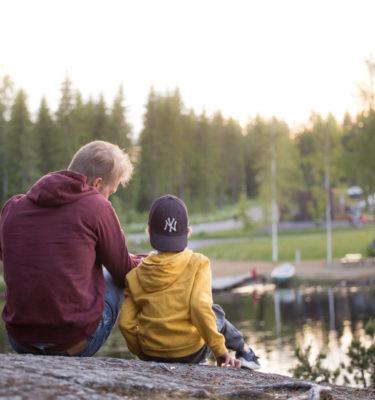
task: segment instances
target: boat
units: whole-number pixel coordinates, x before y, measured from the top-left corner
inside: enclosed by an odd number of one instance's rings
[[[212,290],[215,292],[220,291],[231,290],[231,289],[239,287],[253,281],[251,280],[253,280],[251,275],[247,274],[241,274],[243,275],[230,276],[218,277],[213,279],[212,286]]]
[[[277,284],[284,284],[291,280],[291,279],[295,274],[295,268],[293,264],[289,263],[284,263],[272,269],[271,276],[272,280]]]

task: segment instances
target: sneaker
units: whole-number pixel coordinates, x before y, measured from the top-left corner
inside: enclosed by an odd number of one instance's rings
[[[249,349],[249,351],[237,351],[236,354],[236,359],[240,360],[241,362],[241,367],[244,368],[255,370],[255,369],[259,369],[261,366],[258,360],[259,358],[260,357],[256,356],[252,349]]]

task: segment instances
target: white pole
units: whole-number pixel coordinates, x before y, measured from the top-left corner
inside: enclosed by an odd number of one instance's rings
[[[300,265],[301,261],[301,253],[300,249],[295,249],[295,261],[296,265]]]
[[[329,140],[328,131],[326,131],[325,152],[325,181],[326,203],[326,259],[327,267],[331,267],[333,263],[332,248],[332,223],[331,212],[330,189],[330,147]]]
[[[275,138],[274,131],[272,131],[271,136],[271,194],[272,200],[271,204],[272,222],[272,261],[277,263],[278,259],[278,210],[276,196],[277,196],[276,187],[276,166],[275,143]]]

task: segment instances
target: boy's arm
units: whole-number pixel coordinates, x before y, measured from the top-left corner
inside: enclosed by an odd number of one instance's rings
[[[138,320],[137,318],[139,310],[131,295],[131,293],[127,287],[125,290],[125,299],[121,309],[119,320],[119,326],[120,330],[126,341],[129,351],[135,355],[140,356],[142,353],[138,340]]]
[[[202,337],[213,352],[216,358],[222,356],[229,351],[225,348],[225,340],[222,334],[218,332],[216,321],[216,317],[212,309],[213,300],[212,299],[212,290],[211,281],[212,281],[210,264],[207,258],[204,263],[200,266],[195,278],[191,296],[190,309],[192,322],[196,327]]]

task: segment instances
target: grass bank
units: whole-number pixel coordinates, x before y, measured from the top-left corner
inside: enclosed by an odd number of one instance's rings
[[[220,243],[199,249],[199,251],[211,258],[218,259],[238,261],[265,260],[270,260],[272,252],[272,244],[270,236],[252,236],[246,241],[241,240],[239,243]],[[279,261],[290,261],[295,259],[295,254],[296,248],[300,250],[302,259],[309,260],[316,260],[325,259],[326,255],[326,237],[324,231],[299,231],[301,232],[283,233],[279,236],[278,244],[279,246]],[[375,238],[375,227],[372,226],[359,229],[347,229],[335,230],[333,233],[333,258],[341,258],[347,253],[360,253],[365,256],[368,244]],[[245,236],[240,235],[231,237],[243,237]]]
[[[139,213],[134,211],[129,211],[127,212],[122,210],[120,205],[114,202],[115,209],[119,217],[120,222],[126,233],[136,233],[143,232],[147,226],[148,216],[148,212]],[[239,215],[238,205],[227,205],[219,209],[206,213],[189,213],[189,224],[197,224],[213,222],[225,220],[233,218]],[[247,207],[257,204],[254,201],[247,201]]]

